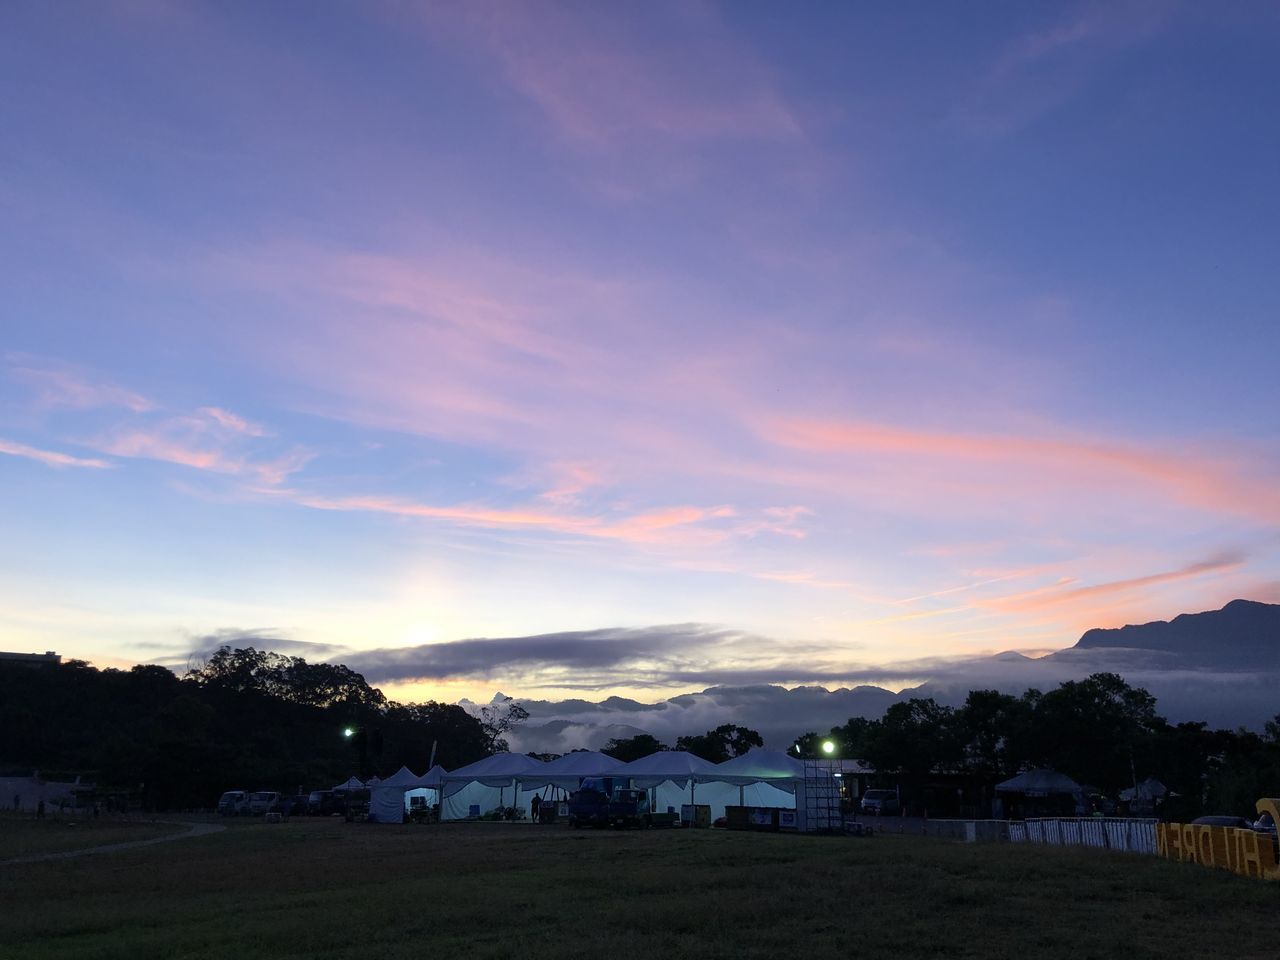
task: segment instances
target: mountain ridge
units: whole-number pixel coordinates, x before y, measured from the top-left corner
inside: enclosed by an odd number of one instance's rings
[[[1086,631],[1070,650],[1139,650],[1176,656],[1186,666],[1238,667],[1256,663],[1280,664],[1280,605],[1242,599],[1235,599],[1220,609],[1179,615],[1171,619],[1113,628],[1096,628]]]

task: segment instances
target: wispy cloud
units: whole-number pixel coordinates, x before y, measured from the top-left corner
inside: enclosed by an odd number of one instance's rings
[[[0,439],[0,454],[34,460],[53,467],[74,467],[104,469],[113,466],[108,462],[100,459],[79,457],[55,451],[45,450],[8,440]]]
[[[160,461],[203,471],[245,477],[259,484],[278,485],[309,462],[312,454],[300,449],[271,454],[246,448],[245,442],[267,436],[266,430],[224,409],[205,407],[192,414],[178,414],[130,422],[112,429],[92,440],[89,445],[117,457]]]
[[[580,146],[601,150],[654,141],[747,140],[793,141],[802,135],[800,123],[773,83],[765,67],[708,6],[655,4],[619,11],[555,5],[513,6],[508,4],[468,3],[428,8],[423,19],[429,28],[490,57],[513,90],[533,104],[560,135]]]
[[[1000,135],[1013,132],[1068,102],[1119,55],[1152,40],[1176,16],[1176,4],[1123,0],[1109,3],[1087,2],[1061,13],[1058,8],[1040,8],[1053,11],[1056,20],[1016,36],[998,53],[985,75],[952,115],[952,120],[962,129],[975,134]]]
[[[198,410],[199,414],[209,418],[221,426],[235,433],[253,437],[262,437],[267,435],[265,428],[253,423],[227,410],[216,407],[203,407]]]
[[[680,505],[630,512],[615,512],[592,515],[547,508],[537,503],[515,507],[498,507],[481,504],[438,505],[382,495],[330,496],[289,489],[275,489],[262,492],[288,499],[301,505],[320,510],[375,513],[447,522],[463,526],[509,529],[626,542],[634,544],[671,544],[714,543],[730,537],[751,536],[765,529],[777,529],[773,523],[761,518],[741,518],[738,511],[727,505],[707,507]]]
[[[1272,520],[1280,519],[1280,489],[1271,481],[1234,468],[1232,460],[1226,456],[1177,454],[1099,439],[1064,439],[937,432],[868,422],[777,418],[762,424],[762,433],[776,444],[820,454],[889,457],[991,467],[1012,466],[1032,473],[1039,483],[1113,485],[1117,483],[1149,490],[1154,487],[1178,502],[1216,512]],[[1001,473],[1000,493],[1007,496],[1020,480],[1020,476]]]
[[[35,392],[37,403],[45,407],[64,407],[78,409],[123,408],[139,414],[155,409],[155,404],[145,396],[121,386],[96,378],[85,372],[64,364],[56,364],[23,354],[9,354],[6,358],[12,378]]]
[[[1078,586],[1073,585],[1075,581],[1068,579],[1055,585],[1000,598],[980,600],[978,604],[1005,612],[1018,613],[1074,604],[1114,595],[1139,591],[1143,588],[1237,570],[1246,562],[1246,555],[1238,551],[1229,551],[1171,570],[1108,582]]]

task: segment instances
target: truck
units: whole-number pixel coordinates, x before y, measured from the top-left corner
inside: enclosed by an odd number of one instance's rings
[[[570,798],[568,808],[569,823],[575,828],[586,826],[598,827],[637,828],[673,825],[676,818],[674,814],[656,814],[651,810],[649,796],[646,790],[632,788],[627,781],[613,778],[584,778],[580,787]]]

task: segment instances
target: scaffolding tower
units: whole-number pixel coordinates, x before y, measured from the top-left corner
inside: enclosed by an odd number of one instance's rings
[[[841,764],[839,760],[807,759],[804,763],[804,778],[797,791],[798,829],[802,832],[834,833],[843,832],[844,826],[841,802]]]

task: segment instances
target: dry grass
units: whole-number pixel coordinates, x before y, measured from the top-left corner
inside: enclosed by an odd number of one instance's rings
[[[1056,960],[1232,957],[1273,959],[1279,952],[1273,927],[1277,887],[1153,858],[1015,846],[973,846],[913,837],[820,838],[699,831],[598,832],[499,824],[389,827],[297,820],[282,826],[237,823],[225,833],[97,857],[0,869],[0,954],[7,960],[34,958],[370,958],[393,960],[459,953],[469,958],[682,957],[715,958],[957,957]]]

